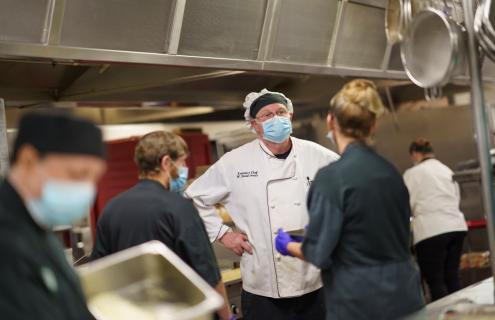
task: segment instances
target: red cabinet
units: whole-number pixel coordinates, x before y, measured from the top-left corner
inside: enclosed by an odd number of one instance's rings
[[[91,226],[94,237],[95,231],[96,223],[105,206],[108,201],[118,194],[132,187],[138,180],[138,170],[134,160],[134,151],[139,138],[133,138],[111,141],[106,143],[107,151],[107,172],[99,183],[97,197],[91,215]],[[188,145],[190,152],[187,162],[190,170],[189,177],[194,177],[197,166],[210,165],[212,161],[212,156],[208,136],[199,132],[188,132],[181,135]]]

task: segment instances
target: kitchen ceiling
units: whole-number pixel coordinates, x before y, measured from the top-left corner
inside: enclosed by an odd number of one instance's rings
[[[150,0],[137,6],[135,0],[0,0],[0,98],[4,99],[8,108],[23,108],[66,107],[115,109],[127,108],[129,112],[143,112],[163,114],[163,118],[156,115],[137,119],[168,119],[179,108],[197,108],[187,117],[220,119],[238,116],[246,93],[264,88],[286,93],[299,109],[309,114],[325,109],[331,96],[348,80],[355,77],[373,78],[386,98],[385,88],[390,88],[392,100],[396,103],[423,95],[423,91],[411,85],[402,69],[398,47],[386,45],[384,28],[385,0],[254,0],[248,3],[243,0],[187,0]],[[495,74],[495,67],[489,61],[484,68],[486,75]],[[449,86],[444,92],[467,90],[462,86]]]

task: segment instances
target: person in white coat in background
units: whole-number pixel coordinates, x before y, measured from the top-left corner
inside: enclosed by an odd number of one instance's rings
[[[257,135],[256,139],[224,155],[185,191],[185,196],[193,200],[202,217],[211,241],[217,241],[240,256],[243,287],[241,300],[243,319],[249,320],[324,319],[324,303],[319,269],[306,262],[282,256],[275,249],[273,244],[278,229],[293,230],[305,228],[309,220],[306,204],[307,193],[317,171],[322,167],[339,158],[337,154],[315,143],[291,137],[292,129],[293,106],[291,100],[281,93],[273,92],[264,89],[260,92],[254,92],[247,95],[244,103],[246,120]],[[223,223],[214,206],[218,203],[224,204],[239,232],[235,232]]]
[[[410,202],[413,215],[413,230],[415,249],[420,270],[430,290],[431,296],[433,301],[441,298],[460,289],[459,269],[463,243],[467,229],[465,218],[459,208],[460,200],[460,193],[458,184],[453,180],[453,174],[452,170],[435,158],[432,145],[428,140],[420,138],[411,143],[409,151],[414,166],[405,172],[404,179],[410,194]]]

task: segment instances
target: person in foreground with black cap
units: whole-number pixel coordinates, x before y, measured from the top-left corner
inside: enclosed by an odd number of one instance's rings
[[[217,241],[240,256],[243,287],[241,300],[243,319],[250,320],[287,320],[324,319],[324,307],[319,270],[304,261],[284,257],[276,252],[273,245],[277,229],[282,228],[289,230],[303,229],[308,222],[308,212],[305,206],[307,192],[318,169],[336,160],[338,156],[329,150],[315,143],[291,137],[292,129],[293,104],[284,94],[265,90],[248,94],[244,103],[246,121],[259,138],[226,154],[185,191],[185,195],[193,200],[201,215],[211,241]],[[214,207],[218,203],[223,203],[240,232],[235,232],[223,224]]]
[[[87,308],[84,296],[77,277],[66,259],[60,242],[51,231],[53,227],[61,225],[70,225],[84,217],[89,211],[95,196],[96,184],[105,171],[104,148],[101,131],[92,123],[66,114],[50,113],[33,113],[24,116],[21,120],[17,137],[13,148],[11,169],[6,179],[0,185],[0,314],[2,319],[39,320],[84,320],[93,319]]]

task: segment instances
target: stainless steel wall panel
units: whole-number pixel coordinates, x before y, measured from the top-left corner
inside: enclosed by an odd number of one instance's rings
[[[336,17],[338,1],[318,0],[308,0],[304,1],[296,0],[282,0],[280,4],[279,10],[276,14],[276,23],[274,27],[274,33],[272,37],[270,60],[281,61],[300,62],[318,64],[326,64]]]
[[[45,43],[50,23],[52,4],[52,0],[0,0],[0,41],[26,42],[35,43]]]
[[[404,70],[404,69],[400,55],[400,46],[401,45],[397,44],[392,47],[388,69],[393,70],[400,70],[400,71]]]
[[[266,7],[266,0],[252,0],[248,1],[242,0],[187,0],[186,5],[178,53],[186,55],[249,59],[257,59],[260,39]]]
[[[382,64],[386,46],[386,38],[384,24],[385,14],[385,10],[380,8],[352,3],[346,3],[345,13],[338,43],[337,44],[335,54],[335,66],[341,66],[358,67],[376,69],[380,69]]]
[[[66,0],[64,19],[61,36],[61,44],[68,46],[148,52],[165,52],[168,47],[169,30],[171,26],[174,0],[148,0],[144,1],[128,0]]]

